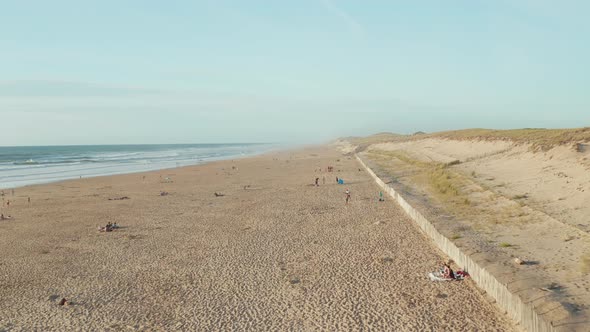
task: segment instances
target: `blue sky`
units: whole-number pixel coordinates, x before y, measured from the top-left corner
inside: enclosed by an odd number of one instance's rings
[[[0,145],[236,142],[271,141],[316,142],[346,135],[364,135],[382,131],[405,133],[465,128],[574,127],[590,126],[590,44],[589,1],[504,0],[426,1],[353,1],[349,0],[247,1],[82,1],[3,1],[0,13]]]

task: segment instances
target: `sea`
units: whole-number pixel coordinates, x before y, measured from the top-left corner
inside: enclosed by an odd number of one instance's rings
[[[15,188],[35,184],[47,183],[70,179],[139,172],[179,167],[200,164],[212,161],[251,156],[267,152],[278,148],[279,144],[253,143],[246,144],[175,144],[153,145],[103,145],[0,147],[0,189]]]

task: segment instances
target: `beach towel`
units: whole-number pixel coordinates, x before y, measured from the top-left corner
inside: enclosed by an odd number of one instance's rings
[[[443,278],[441,274],[438,272],[430,272],[428,275],[431,281],[452,281],[455,279],[447,278]]]

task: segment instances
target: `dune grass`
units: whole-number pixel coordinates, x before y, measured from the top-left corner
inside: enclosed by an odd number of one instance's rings
[[[582,274],[586,275],[590,273],[590,254],[587,253],[587,254],[582,255],[580,259],[580,269],[582,273]]]
[[[507,130],[479,129],[471,129],[441,132],[425,135],[418,138],[441,138],[459,140],[485,140],[492,141],[496,140],[511,141],[520,144],[530,144],[532,150],[539,151],[546,151],[556,146],[572,144],[578,142],[590,142],[590,127],[583,127],[585,128],[557,129],[531,128]]]
[[[481,222],[487,226],[511,223],[522,223],[531,221],[523,207],[524,202],[520,200],[506,206],[500,203],[503,198],[510,199],[490,188],[486,188],[480,184],[475,184],[473,177],[468,174],[464,174],[454,169],[453,164],[419,160],[415,158],[408,152],[401,150],[388,151],[372,149],[365,153],[369,159],[377,163],[380,169],[392,175],[406,177],[412,182],[421,185],[436,199],[444,204],[447,211],[462,219],[469,220],[475,224]],[[489,192],[489,200],[482,204],[481,200],[487,198],[475,198],[471,195],[475,187]],[[497,201],[499,205],[495,205]]]
[[[517,144],[530,144],[532,151],[546,151],[556,146],[572,144],[579,142],[590,142],[590,127],[582,128],[560,129],[529,128],[506,130],[482,129],[480,128],[440,132],[428,134],[414,135],[402,135],[391,133],[381,133],[365,137],[348,137],[343,139],[349,141],[351,144],[359,146],[359,150],[365,150],[369,145],[373,144],[389,142],[399,142],[417,140],[429,138],[437,138],[457,140],[462,140],[511,141]]]

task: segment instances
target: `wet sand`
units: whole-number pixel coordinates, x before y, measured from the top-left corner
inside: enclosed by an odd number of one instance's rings
[[[488,303],[471,281],[440,283],[429,282],[427,273],[438,268],[444,258],[394,202],[378,202],[378,188],[353,158],[343,156],[330,148],[315,148],[191,167],[146,173],[83,179],[16,189],[15,197],[6,191],[12,205],[6,212],[15,218],[0,223],[0,330],[126,330],[272,331],[283,330],[306,331],[368,330],[383,331],[510,331],[516,328],[493,304]],[[123,228],[107,233],[97,232],[97,226],[117,222]],[[344,190],[351,190],[352,201],[346,206]],[[61,297],[72,301],[70,306],[58,306]],[[336,175],[345,179],[345,185],[336,185]],[[335,166],[335,173],[324,172],[327,165]],[[318,187],[312,185],[316,177],[320,178]],[[130,199],[108,200],[126,196]]]

